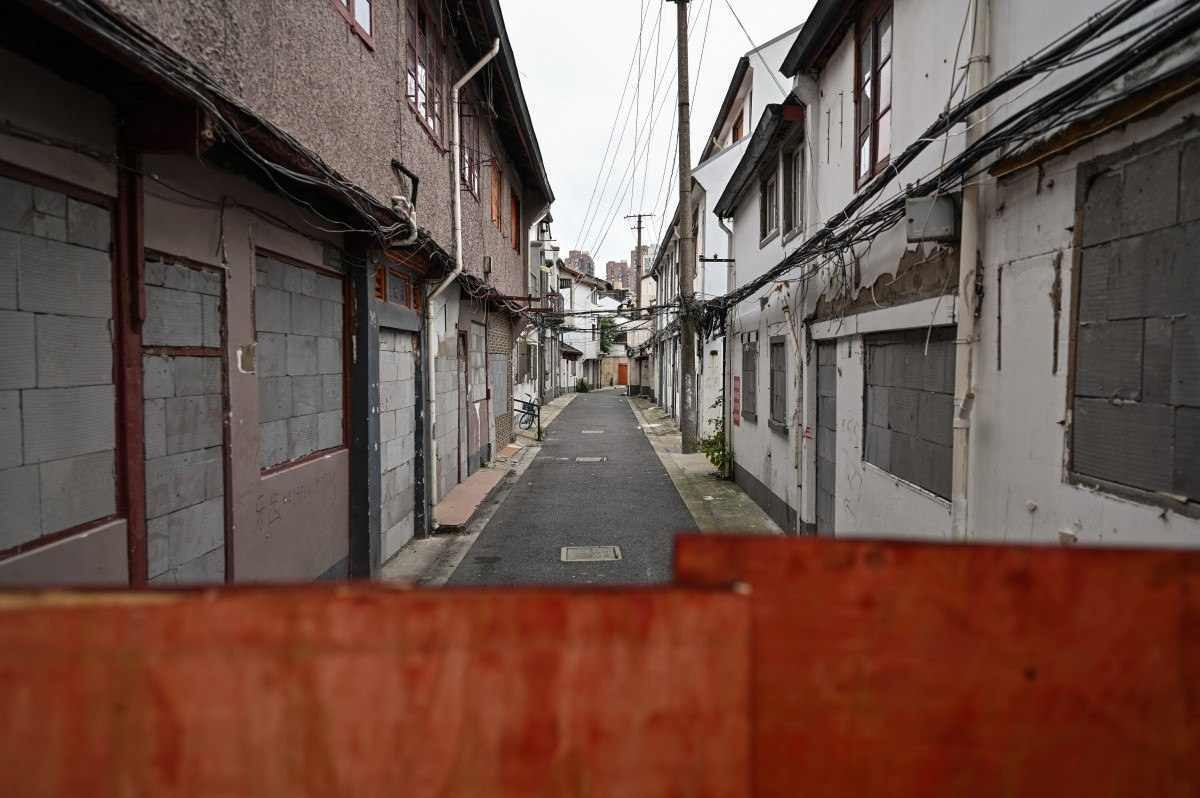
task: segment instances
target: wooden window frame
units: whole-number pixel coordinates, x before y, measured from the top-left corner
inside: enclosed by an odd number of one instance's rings
[[[735,144],[745,137],[745,114],[744,110],[740,110],[732,123],[731,130],[731,144]]]
[[[474,111],[476,106],[472,103],[460,101],[459,110],[462,128],[462,139],[460,151],[460,179],[462,184],[477,201],[480,199],[480,189],[482,158],[479,118]],[[467,113],[468,108],[471,112]]]
[[[511,242],[513,249],[519,253],[522,251],[520,230],[521,228],[521,206],[520,199],[515,191],[510,188],[510,210]]]
[[[376,0],[329,0],[342,16],[356,36],[371,50],[375,51],[375,44],[373,38],[373,31],[375,23],[374,7]],[[371,30],[366,29],[358,22],[355,12],[359,3],[365,4],[369,11],[369,22]]]
[[[764,246],[778,235],[780,226],[779,219],[779,170],[773,162],[773,168],[761,177],[759,191],[760,209],[760,247]]]
[[[438,18],[429,11],[428,4],[422,0],[411,0],[406,4],[405,21],[405,93],[408,106],[435,145],[445,150],[445,126],[447,94],[445,76],[445,39]],[[418,92],[424,92],[425,112],[421,108]],[[423,35],[419,23],[423,17],[427,21]],[[419,83],[423,69],[425,77],[424,89]],[[434,111],[429,111],[432,102]]]
[[[788,428],[787,407],[787,355],[786,340],[784,336],[773,336],[769,341],[768,354],[769,376],[769,402],[768,423],[772,429],[786,433]],[[775,360],[777,351],[781,353],[779,369]],[[776,414],[776,402],[779,398],[780,414]]]
[[[855,112],[854,145],[854,186],[858,189],[885,170],[890,163],[891,131],[894,127],[893,108],[894,82],[892,78],[894,55],[894,23],[893,6],[890,1],[870,3],[856,25],[854,36],[855,79],[854,88]],[[887,116],[888,143],[887,152],[880,152],[880,122]],[[886,74],[887,90],[886,107],[877,102],[881,96],[880,87]],[[870,47],[868,69],[864,70],[864,48],[869,41]],[[882,36],[886,21],[886,53],[881,62]],[[862,160],[864,142],[870,161],[869,168],[864,167]]]
[[[802,145],[796,144],[792,148],[783,150],[782,163],[782,232],[786,241],[804,229],[804,171],[805,167]]]
[[[742,419],[757,424],[757,381],[758,347],[757,341],[743,341],[742,346],[742,355],[741,374],[742,378],[741,415]]]
[[[490,204],[491,222],[498,230],[503,230],[503,171],[498,161],[493,160],[491,166]]]

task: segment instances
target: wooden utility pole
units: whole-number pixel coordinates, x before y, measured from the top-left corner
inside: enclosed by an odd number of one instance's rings
[[[682,453],[689,454],[698,451],[698,427],[696,365],[696,348],[697,330],[693,290],[696,265],[695,237],[691,204],[690,103],[688,51],[688,0],[669,0],[677,4],[678,92],[679,112],[678,116],[679,186],[678,218],[680,315],[682,395],[680,414]]]
[[[640,318],[642,305],[641,287],[643,267],[643,245],[642,241],[643,225],[643,219],[653,217],[654,214],[641,213],[627,215],[625,219],[636,219],[637,242],[633,267],[635,272],[634,280],[635,284],[634,294],[635,298],[635,308]]]

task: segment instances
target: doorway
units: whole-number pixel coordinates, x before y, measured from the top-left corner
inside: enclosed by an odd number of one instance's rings
[[[816,530],[818,535],[834,536],[835,528],[836,502],[836,456],[837,422],[836,388],[837,380],[836,353],[836,341],[817,343],[817,420],[816,516]]]

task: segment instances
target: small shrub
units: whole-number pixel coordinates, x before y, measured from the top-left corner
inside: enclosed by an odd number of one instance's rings
[[[712,422],[715,428],[713,434],[700,440],[699,447],[716,469],[719,475],[728,480],[733,460],[732,453],[727,446],[722,418]]]
[[[577,392],[581,393],[585,393],[591,391],[591,387],[589,383],[581,378],[577,380],[575,388]]]

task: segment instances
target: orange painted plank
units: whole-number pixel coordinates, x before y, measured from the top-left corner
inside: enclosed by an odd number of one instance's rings
[[[753,609],[754,757],[756,796],[1133,796],[1200,795],[1200,553],[946,546],[824,540],[705,536],[680,538],[675,549],[678,581],[709,586],[739,579],[750,584]]]
[[[0,793],[25,796],[339,796],[744,796],[749,794],[748,601],[725,591],[649,590],[619,592],[483,591],[405,592],[367,585],[332,588],[233,589],[175,594],[0,594]]]

